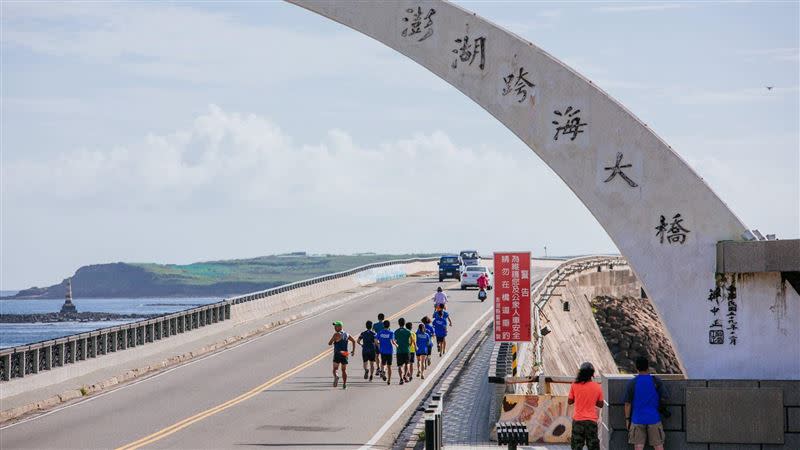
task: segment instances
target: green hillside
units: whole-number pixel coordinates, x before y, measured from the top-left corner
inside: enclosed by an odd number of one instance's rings
[[[116,263],[85,266],[78,269],[72,279],[73,292],[76,297],[91,298],[114,298],[188,296],[200,296],[204,297],[227,296],[261,290],[300,280],[343,271],[374,262],[417,257],[436,256],[431,254],[407,255],[384,255],[374,254],[309,256],[299,252],[286,255],[275,255],[246,259],[201,262],[184,265],[144,263]],[[12,298],[62,298],[66,292],[66,281],[46,288],[35,287],[21,291]]]

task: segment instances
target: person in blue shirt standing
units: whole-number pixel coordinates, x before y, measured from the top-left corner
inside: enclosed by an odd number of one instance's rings
[[[397,345],[394,333],[390,328],[390,321],[386,319],[383,323],[383,329],[378,334],[379,345],[381,357],[381,364],[382,370],[385,375],[383,379],[387,381],[387,385],[391,384],[391,369],[393,350]],[[388,371],[386,369],[388,365]]]
[[[358,344],[362,346],[362,357],[364,372],[364,379],[368,379],[372,382],[375,369],[376,355],[378,352],[378,343],[376,333],[372,330],[373,326],[372,321],[366,321],[366,330],[361,333],[357,341]],[[369,370],[367,367],[369,361]]]
[[[626,386],[623,399],[626,424],[629,434],[628,443],[634,445],[635,450],[643,450],[646,443],[652,446],[656,450],[664,450],[665,435],[661,421],[661,416],[659,410],[661,401],[666,399],[666,391],[660,379],[648,373],[649,365],[647,358],[640,356],[636,358],[635,363],[638,373]]]
[[[427,367],[427,356],[430,352],[431,344],[431,337],[426,328],[424,323],[420,323],[416,332],[416,346],[417,368],[417,377],[424,379],[424,372]]]
[[[356,343],[355,339],[343,330],[343,323],[340,321],[335,321],[333,324],[335,331],[333,335],[330,339],[328,345],[333,345],[333,375],[334,377],[333,386],[337,387],[339,378],[337,372],[340,365],[342,374],[343,386],[346,390],[347,374],[346,370],[348,362],[348,358],[351,353],[347,351],[348,346],[348,342],[352,342],[352,355],[355,356],[355,347]]]
[[[436,338],[439,356],[442,356],[446,351],[446,338],[448,325],[452,327],[452,322],[448,313],[444,310],[443,306],[439,305],[435,314],[434,313],[433,326]]]

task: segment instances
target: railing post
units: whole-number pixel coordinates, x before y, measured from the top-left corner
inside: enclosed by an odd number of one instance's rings
[[[436,434],[435,411],[429,405],[425,412],[425,450],[436,450]]]

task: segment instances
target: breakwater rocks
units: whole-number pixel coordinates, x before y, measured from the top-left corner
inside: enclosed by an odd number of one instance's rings
[[[24,314],[0,314],[0,323],[44,323],[67,322],[96,322],[107,321],[130,320],[137,320],[150,318],[158,316],[155,314],[148,315],[138,314],[121,314],[97,312],[81,312],[68,314],[56,313]]]
[[[638,356],[646,356],[650,363],[651,372],[664,374],[681,373],[680,366],[674,349],[664,330],[663,326],[649,299],[644,298],[597,296],[591,302],[595,319],[620,371],[628,373],[636,373],[634,359]]]

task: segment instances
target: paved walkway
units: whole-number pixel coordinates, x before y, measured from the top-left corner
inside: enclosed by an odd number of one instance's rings
[[[494,389],[488,382],[487,372],[493,347],[493,342],[490,329],[489,335],[482,343],[480,347],[472,356],[471,360],[467,362],[446,400],[443,414],[444,422],[444,445],[474,445],[479,444],[498,445],[489,440],[489,423],[490,407]]]

